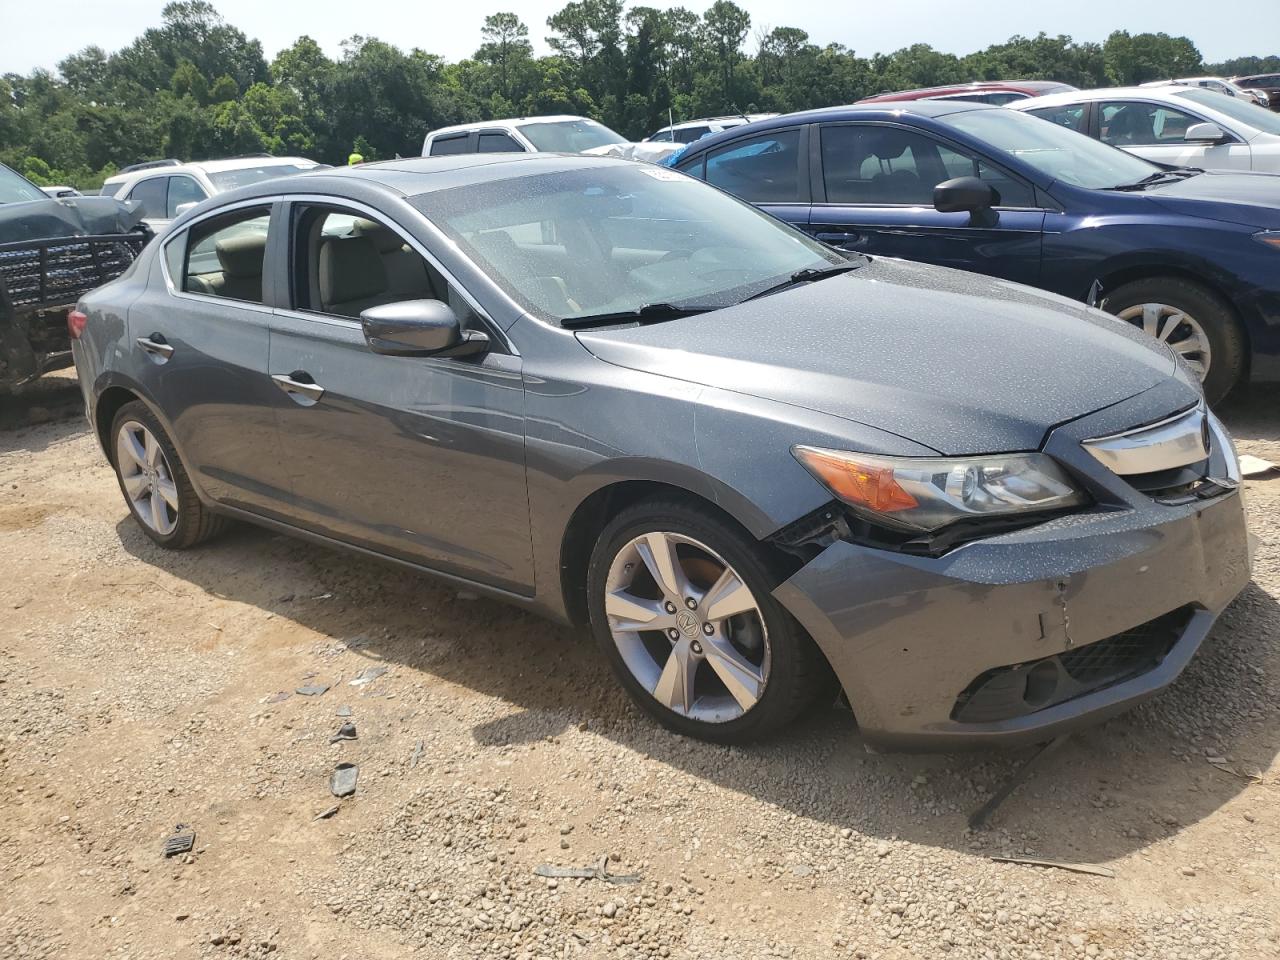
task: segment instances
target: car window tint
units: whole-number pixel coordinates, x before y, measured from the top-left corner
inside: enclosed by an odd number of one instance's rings
[[[269,208],[257,207],[206,220],[192,226],[188,235],[186,263],[181,288],[188,292],[255,303],[262,303],[262,278],[270,215]]]
[[[695,158],[679,163],[676,167],[677,170],[690,176],[700,179],[705,179],[705,162],[706,158],[705,154],[699,154]]]
[[[706,125],[695,126],[677,129],[672,131],[673,141],[687,144],[694,142],[710,132],[710,127]]]
[[[465,328],[474,325],[476,317],[468,302],[445,279],[442,274],[415,249],[397,227],[357,212],[329,206],[298,205],[294,211],[293,303],[296,308],[352,319],[371,307],[410,300],[435,299],[449,303]]]
[[[508,135],[500,132],[488,132],[479,134],[478,153],[524,152],[524,148]]]
[[[652,142],[673,142],[674,138],[671,130],[664,130],[655,134],[648,139]]]
[[[1086,104],[1073,104],[1062,106],[1042,108],[1026,111],[1030,114],[1071,130],[1082,132],[1086,110]]]
[[[1115,146],[1141,146],[1183,143],[1188,128],[1201,121],[1186,113],[1166,106],[1140,102],[1105,102],[1101,104],[1100,140]]]
[[[789,129],[743,140],[711,152],[707,155],[705,180],[753,203],[783,203],[800,201],[799,164],[799,129]]]
[[[430,151],[430,156],[453,155],[467,152],[468,134],[463,134],[440,138],[433,140]]]
[[[133,202],[143,218],[150,219],[165,219],[167,215],[167,192],[169,176],[145,179],[137,183],[129,193],[127,199]]]
[[[169,179],[168,195],[166,209],[167,217],[171,219],[178,215],[177,208],[183,204],[192,203],[197,203],[207,198],[205,191],[193,178],[185,176],[174,176]]]
[[[824,180],[828,203],[932,206],[934,187],[947,180],[964,176],[975,176],[991,184],[1000,193],[1002,206],[1030,207],[1035,205],[1031,188],[985,160],[957,150],[922,134],[900,128],[871,125],[844,124],[825,126],[820,130]]]

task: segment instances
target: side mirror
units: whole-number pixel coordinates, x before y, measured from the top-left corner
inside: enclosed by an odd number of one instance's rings
[[[934,190],[934,208],[939,212],[947,213],[960,212],[979,213],[998,205],[1001,199],[998,192],[989,184],[976,177],[969,176],[952,179],[937,185]]]
[[[1187,142],[1199,142],[1220,143],[1225,141],[1228,137],[1219,125],[1209,122],[1194,123],[1186,129],[1183,140]]]
[[[175,219],[198,205],[197,202],[192,201],[179,204],[175,207]]]
[[[374,353],[392,356],[461,356],[485,352],[489,345],[488,336],[478,331],[463,332],[458,319],[451,308],[440,300],[420,299],[375,306],[362,312],[360,318],[367,343]]]

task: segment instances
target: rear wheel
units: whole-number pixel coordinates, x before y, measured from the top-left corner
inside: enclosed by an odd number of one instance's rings
[[[746,743],[778,732],[819,696],[831,692],[829,671],[811,639],[770,593],[777,581],[760,546],[738,529],[708,511],[687,504],[666,501],[640,504],[621,513],[602,531],[592,555],[588,576],[588,598],[592,630],[621,682],[638,705],[665,726],[680,733],[722,743]]]
[[[112,422],[110,450],[120,487],[133,517],[146,534],[159,545],[172,549],[181,549],[193,546],[214,536],[224,528],[226,521],[209,510],[198,498],[177,452],[158,420],[146,405],[138,400],[122,405]]]
[[[1125,284],[1106,295],[1101,304],[1102,308],[1168,345],[1199,378],[1210,403],[1216,403],[1225,397],[1239,380],[1245,367],[1246,353],[1245,337],[1232,308],[1213,292],[1196,283],[1173,277],[1154,277]]]

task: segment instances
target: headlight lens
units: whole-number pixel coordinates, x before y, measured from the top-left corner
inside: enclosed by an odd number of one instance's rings
[[[1280,231],[1263,231],[1258,233],[1254,234],[1254,239],[1258,241],[1274,248],[1280,251]]]
[[[792,449],[795,456],[814,476],[850,507],[890,524],[928,531],[965,519],[1057,510],[1089,502],[1054,459],[1038,452],[963,458],[893,458],[798,445]]]

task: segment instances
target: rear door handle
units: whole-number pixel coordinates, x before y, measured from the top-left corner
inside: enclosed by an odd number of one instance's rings
[[[307,405],[317,402],[324,395],[324,388],[310,380],[304,381],[296,378],[306,375],[299,370],[291,374],[282,374],[272,375],[271,379],[281,390],[300,403]]]
[[[167,360],[174,354],[174,347],[168,344],[162,334],[154,332],[150,337],[141,337],[136,340],[137,345],[146,352],[157,358],[161,363]]]
[[[863,239],[863,234],[855,232],[834,232],[818,232],[815,236],[819,241],[835,246],[848,246],[860,243]]]

